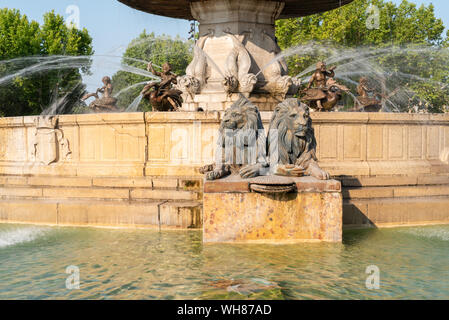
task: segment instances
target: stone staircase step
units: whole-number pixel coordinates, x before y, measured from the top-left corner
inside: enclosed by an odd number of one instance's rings
[[[449,196],[449,184],[445,185],[431,185],[409,186],[380,187],[347,188],[343,188],[343,199],[362,199],[385,198],[393,198],[416,197],[426,197]]]
[[[159,189],[127,188],[125,187],[121,188],[81,187],[44,187],[22,186],[0,186],[0,198],[21,198],[44,199],[90,199],[113,200],[135,200],[139,201],[158,200],[197,200],[201,198],[201,193],[194,191],[188,191],[172,189],[163,190]]]
[[[132,189],[130,192],[130,199],[133,200],[157,199],[168,200],[199,200],[200,196],[197,192],[189,191],[173,190],[175,191],[169,190],[164,190],[152,189],[154,190],[146,189]]]
[[[344,176],[336,177],[336,179],[341,181],[343,187],[365,187],[388,186],[404,186],[427,185],[434,185],[449,184],[449,175],[443,174],[438,175],[434,174],[435,175],[407,175],[371,176],[362,176],[350,177]]]
[[[189,229],[202,228],[202,207],[200,203],[195,201],[165,201],[135,202],[79,200],[56,199],[39,201],[22,199],[0,200],[0,223],[23,223],[64,226],[83,226],[116,227],[151,228],[172,229]]]
[[[202,180],[197,177],[192,178],[188,177],[154,177],[132,178],[108,177],[97,178],[79,177],[65,177],[43,176],[22,176],[0,175],[0,186],[17,186],[54,187],[94,187],[117,188],[131,188],[168,189],[175,189],[193,191],[197,190],[200,191],[202,187]]]
[[[347,199],[343,201],[343,224],[345,228],[351,228],[370,227],[374,226],[381,227],[387,227],[404,225],[407,226],[413,225],[438,224],[449,224],[449,196],[448,196],[434,197],[396,198],[379,200],[377,199]]]

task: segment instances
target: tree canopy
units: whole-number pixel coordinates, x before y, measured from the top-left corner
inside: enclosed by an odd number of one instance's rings
[[[134,67],[142,69],[146,69],[147,62],[152,62],[156,69],[161,66],[167,61],[172,67],[172,71],[178,75],[184,75],[186,69],[192,58],[193,41],[183,41],[180,37],[172,38],[165,35],[157,36],[153,33],[148,33],[144,30],[137,38],[131,41],[123,57],[123,62]],[[118,105],[125,108],[138,96],[143,87],[143,84],[126,90],[129,86],[151,80],[147,77],[123,71],[118,71],[113,77],[114,93],[122,92],[118,98]],[[144,100],[140,105],[140,109],[146,111],[151,109],[149,102]]]
[[[435,17],[433,4],[419,6],[406,0],[397,5],[389,1],[381,0],[356,0],[350,4],[335,10],[306,17],[278,20],[276,24],[276,34],[280,48],[285,50],[299,45],[298,54],[293,55],[287,59],[291,75],[297,75],[320,60],[325,60],[341,48],[347,53],[351,48],[354,52],[371,49],[382,53],[375,56],[376,64],[397,77],[393,77],[397,84],[406,86],[431,105],[429,110],[435,112],[441,112],[444,104],[449,104],[449,86],[444,86],[449,80],[449,58],[447,48],[449,44],[449,33],[444,34],[445,27],[442,20]],[[313,42],[331,50],[314,49],[301,52],[302,48]],[[418,83],[410,81],[410,77],[431,80]],[[408,79],[399,77],[400,74],[407,75]],[[390,48],[392,50],[378,51],[383,48]]]
[[[44,14],[44,21],[42,25],[35,21],[30,21],[26,15],[22,15],[19,10],[5,8],[0,10],[0,78],[12,74],[21,69],[34,66],[38,63],[43,61],[43,57],[55,55],[74,56],[87,56],[93,54],[92,39],[86,29],[80,30],[74,27],[67,27],[62,16],[56,14],[52,11]],[[0,84],[0,115],[6,116],[33,115],[39,114],[59,98],[68,95],[77,101],[77,97],[73,97],[72,91],[83,92],[80,88],[81,82],[80,69],[69,64],[67,68],[49,71],[42,67],[38,72],[34,72],[24,75],[19,75],[11,80]],[[88,64],[83,64],[83,71],[88,72]],[[15,59],[21,57],[30,57],[27,59]]]

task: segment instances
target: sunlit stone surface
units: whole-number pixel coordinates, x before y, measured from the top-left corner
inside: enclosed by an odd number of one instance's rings
[[[134,8],[151,13],[175,18],[192,19],[199,22],[199,38],[195,45],[193,60],[186,70],[186,75],[178,78],[179,88],[183,93],[183,111],[193,111],[199,108],[206,110],[224,110],[240,98],[239,94],[243,94],[258,105],[259,110],[264,111],[274,110],[275,106],[287,96],[295,95],[299,87],[299,82],[288,75],[287,65],[283,57],[277,57],[281,51],[275,35],[275,20],[282,18],[302,16],[334,9],[351,2],[353,0],[335,1],[290,1],[244,0],[171,1],[134,0],[119,0]]]
[[[320,181],[311,177],[294,178],[298,191],[285,194],[271,194],[250,192],[251,179],[243,180],[238,177],[232,176],[221,180],[205,182],[203,230],[203,242],[247,242],[278,243],[319,241],[338,242],[342,241],[342,199],[340,182],[334,180],[326,181]]]

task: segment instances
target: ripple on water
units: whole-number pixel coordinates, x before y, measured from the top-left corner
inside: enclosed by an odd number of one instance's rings
[[[19,226],[5,226],[0,231],[0,248],[11,247],[9,246],[19,245],[24,243],[31,242],[44,235],[49,231],[49,228],[30,226],[23,227]]]
[[[403,233],[408,234],[423,238],[434,239],[445,241],[449,241],[449,229],[443,226],[433,226],[429,227],[423,227],[407,228],[400,231]]]
[[[149,230],[111,230],[80,228],[45,228],[25,226],[0,226],[0,237],[7,245],[0,250],[0,299],[230,299],[356,299],[449,298],[448,272],[449,226],[370,230],[346,232],[344,244],[250,245],[201,245],[201,232],[195,231],[181,232],[160,232]],[[366,268],[370,265],[377,265],[381,273],[381,290],[366,289]],[[67,278],[66,267],[73,265],[80,268],[80,290],[67,290],[64,285]]]

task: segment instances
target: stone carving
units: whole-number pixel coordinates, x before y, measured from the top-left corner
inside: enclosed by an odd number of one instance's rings
[[[182,92],[188,94],[191,98],[193,100],[195,95],[200,93],[201,92],[201,88],[202,86],[200,80],[194,77],[187,75],[176,78],[178,79],[177,80],[177,84],[176,88]]]
[[[302,82],[300,78],[294,77],[292,79],[291,77],[292,83],[292,85],[291,85],[289,90],[287,94],[293,96],[299,93],[301,86]]]
[[[35,128],[32,140],[32,149],[31,156],[34,162],[38,162],[47,165],[59,161],[61,156],[63,161],[71,158],[71,152],[69,142],[64,136],[63,130],[57,128],[58,122],[58,118],[54,116],[49,116],[47,117],[39,117],[34,120]]]
[[[267,82],[263,88],[265,90],[269,92],[273,96],[281,100],[285,99],[285,98],[291,87],[294,83],[291,77],[287,75],[287,70],[288,68],[284,59],[282,58],[277,58],[277,56],[281,51],[275,39],[274,39],[264,30],[262,30],[262,33],[267,42],[267,45],[270,49],[270,53],[272,56],[272,63],[266,67],[264,74]]]
[[[96,112],[101,112],[116,111],[118,110],[116,105],[117,101],[112,95],[113,88],[111,78],[105,75],[102,80],[104,85],[102,88],[98,88],[96,92],[84,95],[81,99],[82,102],[92,97],[97,98],[88,106]],[[102,93],[104,95],[100,98],[98,93]]]
[[[243,179],[266,175],[289,176],[298,176],[309,175],[322,180],[328,180],[330,177],[328,173],[320,168],[317,162],[316,151],[316,141],[308,106],[295,99],[288,99],[278,105],[273,114],[270,124],[268,139],[266,139],[261,119],[257,107],[243,97],[226,111],[220,126],[219,135],[217,143],[216,158],[215,164],[206,166],[200,169],[201,173],[206,174],[206,180],[215,180],[238,172]],[[254,183],[258,192],[273,190],[277,192],[284,192],[292,186],[290,181],[280,183],[279,180],[267,178]]]
[[[294,176],[309,175],[317,178],[323,180],[329,179],[329,174],[320,168],[317,163],[316,150],[316,141],[308,107],[296,99],[287,99],[276,107],[271,119],[268,137],[268,146],[269,160],[272,173],[279,175]]]
[[[333,109],[341,99],[343,92],[348,92],[349,88],[336,82],[334,78],[335,74],[335,66],[327,70],[326,65],[324,62],[317,63],[317,68],[315,72],[312,76],[305,91],[304,90],[305,95],[300,99],[309,102],[309,107],[318,111],[329,111]],[[315,88],[311,88],[313,84]]]
[[[251,67],[251,58],[249,53],[243,44],[235,35],[228,31],[225,31],[232,40],[233,42],[233,49],[226,60],[225,71],[225,78],[223,81],[223,86],[227,94],[230,95],[235,92],[239,92],[248,97],[251,92],[252,92],[257,81],[257,77],[249,71]]]
[[[261,193],[288,193],[296,190],[296,185],[293,179],[288,177],[276,176],[260,176],[256,178],[252,179],[249,186],[251,191]]]
[[[215,164],[206,166],[200,169],[200,172],[206,174],[206,180],[213,180],[219,179],[234,173],[239,173],[242,178],[249,178],[259,176],[263,167],[268,167],[266,156],[266,137],[262,122],[257,107],[244,97],[242,96],[239,100],[226,110],[219,128],[219,136],[217,141],[216,160]]]
[[[280,100],[284,100],[291,87],[293,84],[292,78],[289,76],[282,76],[278,75],[280,76],[276,76],[269,78],[269,82],[265,85],[264,89],[268,91],[271,95]],[[272,64],[275,65],[277,64]]]
[[[160,83],[156,82],[149,82],[144,88],[141,93],[143,97],[149,100],[153,108],[153,111],[178,111],[182,106],[183,100],[181,96],[182,92],[180,90],[173,88],[172,84],[177,84],[177,75],[171,72],[171,65],[165,62],[162,68],[163,72],[159,72],[154,69],[151,62],[147,65],[147,70],[157,76],[161,77],[162,81]]]
[[[205,35],[198,40],[194,47],[194,56],[192,61],[189,65],[186,70],[186,75],[177,78],[177,84],[176,88],[185,93],[189,94],[193,101],[194,95],[201,93],[201,89],[207,82],[209,76],[207,70],[208,65],[207,62],[207,58],[203,50],[206,41],[213,32],[209,32],[211,33]]]
[[[375,92],[374,88],[369,87],[368,79],[366,77],[362,77],[359,81],[359,85],[357,87],[357,91],[358,95],[356,100],[355,111],[375,112],[379,112],[382,107],[381,95]]]

